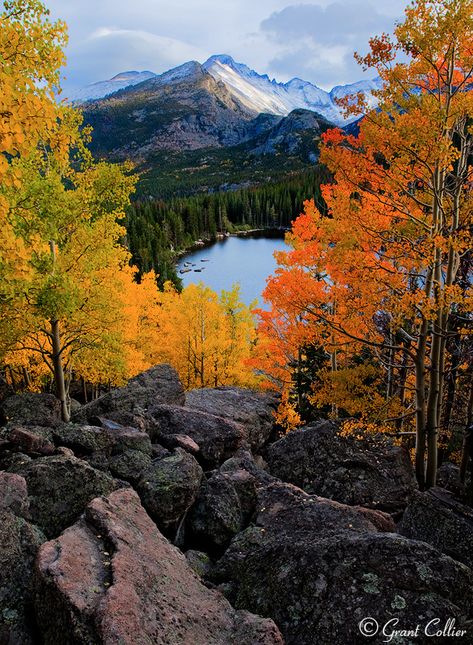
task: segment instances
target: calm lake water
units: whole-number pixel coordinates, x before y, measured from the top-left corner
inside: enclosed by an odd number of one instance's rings
[[[190,267],[190,272],[179,274],[184,286],[195,283],[203,282],[214,290],[219,293],[223,290],[228,290],[236,283],[240,284],[242,301],[248,305],[257,298],[259,306],[263,306],[262,292],[266,285],[266,279],[273,273],[277,266],[273,255],[275,251],[286,250],[287,246],[282,238],[260,237],[228,237],[210,246],[204,247],[181,258],[178,264],[179,271]],[[185,263],[192,263],[193,266],[186,266]]]

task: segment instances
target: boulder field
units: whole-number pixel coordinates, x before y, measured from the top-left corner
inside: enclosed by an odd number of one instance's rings
[[[380,436],[364,441],[341,435],[336,422],[319,421],[278,439],[273,424],[275,396],[234,387],[209,388],[185,393],[174,369],[161,364],[131,380],[129,384],[74,410],[71,423],[62,424],[56,399],[46,394],[16,394],[2,400],[0,413],[0,645],[326,645],[351,645],[388,642],[407,645],[421,643],[473,643],[473,510],[459,500],[455,466],[443,464],[437,487],[424,493],[418,492],[407,452]]]

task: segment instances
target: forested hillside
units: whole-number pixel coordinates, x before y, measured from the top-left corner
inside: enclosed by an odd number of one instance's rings
[[[283,181],[249,188],[212,194],[199,194],[191,197],[162,200],[135,200],[128,209],[126,221],[127,239],[134,263],[143,272],[154,270],[159,276],[160,285],[167,280],[180,284],[175,272],[175,254],[190,247],[199,239],[214,240],[218,234],[248,229],[287,229],[302,210],[304,201],[312,198],[323,211],[320,185],[329,181],[329,174],[324,166],[316,166],[313,171],[294,176]]]

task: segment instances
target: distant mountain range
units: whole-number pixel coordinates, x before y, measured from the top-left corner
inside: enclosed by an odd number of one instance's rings
[[[194,60],[159,75],[149,71],[138,72],[134,71],[120,73],[109,80],[95,83],[69,94],[68,98],[71,102],[82,103],[107,97],[120,90],[142,84],[152,79],[161,85],[184,79],[187,76],[192,76],[197,68],[209,73],[215,80],[223,83],[230,94],[250,111],[257,114],[264,113],[285,116],[295,109],[305,109],[316,112],[335,124],[344,125],[354,119],[345,119],[341,109],[335,100],[360,92],[367,97],[369,102],[374,105],[374,99],[371,95],[372,91],[380,88],[380,79],[366,80],[342,86],[337,86],[328,92],[307,81],[295,78],[286,83],[280,83],[266,75],[259,74],[242,63],[237,63],[229,55],[214,55],[201,65]]]
[[[336,87],[329,93],[308,82],[295,78],[284,84],[260,74],[224,55],[210,57],[204,64],[191,61],[159,75],[149,72],[124,72],[107,81],[95,83],[67,97],[83,111],[85,123],[93,126],[92,149],[95,155],[113,160],[132,159],[150,180],[147,185],[150,194],[158,195],[194,192],[200,190],[218,190],[226,187],[278,179],[289,173],[305,170],[317,161],[320,134],[335,125],[353,128],[352,120],[345,120],[335,99],[360,92],[374,105],[375,99],[370,93],[381,85],[377,80]]]

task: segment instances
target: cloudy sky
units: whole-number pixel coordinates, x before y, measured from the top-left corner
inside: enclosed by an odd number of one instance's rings
[[[121,71],[134,70],[149,70],[159,73],[192,59],[204,62],[210,55],[220,53],[228,54],[259,72],[284,82],[296,76],[328,89],[335,85],[359,80],[365,75],[353,60],[353,51],[365,52],[369,35],[391,30],[395,21],[401,17],[406,0],[315,0],[311,2],[291,4],[289,0],[161,0],[45,0],[53,16],[65,19],[69,28],[68,64],[64,89],[81,87],[95,81],[107,79]]]

